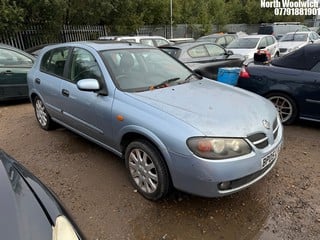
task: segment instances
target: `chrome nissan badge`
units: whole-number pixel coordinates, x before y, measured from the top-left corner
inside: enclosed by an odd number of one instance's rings
[[[263,120],[262,122],[264,127],[269,130],[270,128],[270,122],[266,120]]]

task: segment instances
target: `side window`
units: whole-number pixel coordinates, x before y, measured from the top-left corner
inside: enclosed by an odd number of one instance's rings
[[[153,39],[141,39],[140,42],[141,43],[145,45],[154,46],[154,44],[152,40]]]
[[[220,56],[225,55],[225,50],[221,47],[216,45],[212,45],[206,44],[208,45],[205,45],[208,51],[210,56],[214,57],[215,56]]]
[[[62,77],[63,77],[64,70],[65,64],[69,54],[69,49],[67,48],[57,48],[47,52],[43,57],[41,62],[40,69],[41,71],[56,75]]]
[[[154,39],[156,43],[157,46],[161,46],[169,44],[168,42],[162,39]]]
[[[267,40],[265,36],[264,38],[262,38],[258,46],[258,49],[262,49],[267,47]]]
[[[209,54],[207,50],[204,45],[200,45],[200,46],[195,47],[189,50],[188,51],[189,56],[193,58],[204,57],[209,57]]]
[[[12,50],[6,49],[0,49],[0,66],[8,66],[12,67],[17,66],[30,66],[33,64],[33,60],[19,53]]]
[[[275,42],[274,38],[270,36],[271,37],[267,37],[267,46],[269,46],[275,43]]]
[[[226,38],[226,43],[227,45],[235,39],[235,37],[234,36],[230,36],[229,35],[225,36]]]
[[[72,55],[70,70],[70,75],[69,77],[72,82],[76,82],[82,79],[92,78],[100,81],[102,78],[102,74],[97,62],[96,61],[94,57],[91,53],[84,49],[78,48],[74,48]]]
[[[216,43],[222,46],[225,46],[226,44],[225,38],[223,37],[221,37],[217,39]]]

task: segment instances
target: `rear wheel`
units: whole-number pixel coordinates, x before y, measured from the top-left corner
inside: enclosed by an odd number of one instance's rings
[[[294,100],[289,96],[285,94],[281,93],[271,93],[266,96],[274,105],[277,109],[281,119],[281,122],[286,125],[291,124],[296,120],[298,113],[298,109],[296,104]]]
[[[44,105],[42,101],[39,97],[35,97],[34,102],[34,104],[35,114],[38,122],[43,129],[48,130],[52,129],[54,124]]]
[[[141,194],[146,198],[150,200],[158,200],[162,198],[168,194],[170,187],[170,179],[169,172],[165,163],[162,157],[156,148],[151,144],[147,141],[143,140],[138,140],[129,144],[125,152],[125,160],[131,182],[136,189]]]

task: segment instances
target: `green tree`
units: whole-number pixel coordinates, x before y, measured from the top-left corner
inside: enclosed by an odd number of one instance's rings
[[[23,25],[24,19],[24,9],[18,6],[17,5],[15,1],[5,0],[1,0],[0,11],[0,33],[2,34],[4,31],[13,32],[21,29]]]

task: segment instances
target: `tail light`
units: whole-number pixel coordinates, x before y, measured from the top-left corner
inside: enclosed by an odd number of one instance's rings
[[[244,78],[250,78],[250,76],[249,72],[248,72],[246,67],[242,67],[240,72],[239,77]]]

